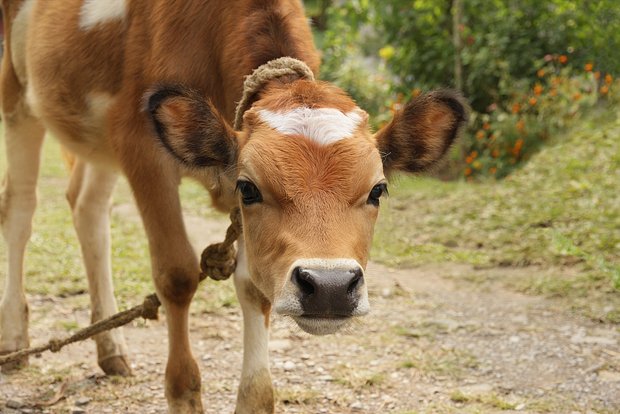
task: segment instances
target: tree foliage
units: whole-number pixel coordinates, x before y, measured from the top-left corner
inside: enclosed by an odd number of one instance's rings
[[[490,104],[503,101],[511,91],[506,87],[517,79],[527,79],[534,82],[543,57],[550,54],[567,54],[575,65],[580,66],[592,61],[604,72],[618,73],[620,66],[620,58],[616,52],[620,47],[620,4],[615,0],[464,0],[463,19],[459,27],[464,44],[460,52],[464,74],[464,92],[475,110],[484,112]],[[386,0],[380,1],[355,0],[333,2],[329,11],[329,21],[324,47],[326,51],[324,58],[327,76],[341,75],[345,60],[356,50],[361,59],[377,59],[377,65],[384,62],[392,89],[406,94],[414,88],[426,89],[454,85],[454,61],[456,52],[452,39],[452,16],[454,0]]]

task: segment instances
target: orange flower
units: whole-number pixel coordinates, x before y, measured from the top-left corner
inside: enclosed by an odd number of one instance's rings
[[[601,73],[600,71],[596,71],[595,73],[594,71],[594,76],[595,80],[599,80],[600,79]]]
[[[514,147],[512,148],[511,152],[515,157],[518,156],[521,151],[522,147],[524,142],[523,139],[518,139],[515,143]]]
[[[466,164],[471,164],[473,162],[473,158],[471,156],[467,156],[465,160]]]
[[[497,170],[497,168],[496,167],[493,167],[489,168],[489,173],[492,175],[496,174]]]
[[[557,90],[555,89],[551,89],[549,93],[549,96],[553,97],[557,96]]]
[[[515,149],[519,150],[520,151],[522,147],[524,142],[523,139],[519,138],[515,143]]]
[[[516,124],[516,127],[519,132],[523,132],[525,129],[525,121],[523,119],[519,119]]]
[[[558,61],[562,64],[566,64],[568,61],[568,57],[565,55],[560,55],[558,59]]]
[[[512,107],[512,113],[515,114],[520,112],[521,108],[519,103],[514,103]]]
[[[601,85],[600,92],[602,95],[606,95],[609,91],[609,89],[607,85],[603,85],[602,87]]]
[[[534,87],[533,91],[536,96],[541,95],[544,89],[542,85],[538,84],[537,83]]]
[[[530,106],[535,106],[537,103],[537,99],[535,97],[531,97],[528,102],[529,102]]]
[[[546,73],[545,69],[539,69],[537,72],[537,76],[540,78],[544,77]]]
[[[613,79],[613,78],[610,74],[606,74],[605,78],[605,82],[608,86],[609,85],[612,83]]]
[[[577,92],[573,95],[573,100],[578,101],[582,97],[581,93]]]
[[[586,72],[591,72],[593,69],[593,64],[590,62],[589,62],[585,64],[584,68]]]
[[[479,140],[482,140],[485,136],[485,132],[482,130],[478,130],[476,134],[476,138]]]
[[[471,175],[473,171],[472,170],[471,168],[467,167],[464,171],[464,175],[467,177]]]
[[[494,149],[491,153],[491,155],[494,159],[495,158],[499,157],[500,153],[498,149]]]
[[[475,159],[478,155],[478,152],[475,150],[471,152],[470,156]]]
[[[488,122],[486,122],[484,123],[482,128],[485,130],[489,130],[491,126]]]

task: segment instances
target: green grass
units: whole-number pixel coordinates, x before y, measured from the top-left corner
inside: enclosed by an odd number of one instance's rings
[[[403,266],[449,262],[468,263],[481,267],[534,265],[544,268],[557,268],[560,274],[565,267],[575,267],[580,270],[568,279],[559,274],[544,280],[535,277],[518,287],[522,291],[539,294],[589,296],[594,290],[616,295],[620,287],[620,151],[620,122],[616,109],[590,116],[573,128],[554,138],[551,144],[533,157],[527,165],[504,181],[471,184],[462,182],[441,182],[426,178],[396,177],[391,186],[391,196],[381,213],[375,236],[373,259],[390,265]]]

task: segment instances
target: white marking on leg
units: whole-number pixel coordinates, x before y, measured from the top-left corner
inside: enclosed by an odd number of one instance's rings
[[[255,412],[271,412],[273,404],[273,388],[269,371],[269,355],[268,350],[269,330],[266,318],[261,309],[261,304],[256,301],[256,297],[249,294],[250,289],[256,289],[251,282],[243,240],[238,240],[237,266],[234,276],[235,286],[243,314],[244,330],[244,347],[242,372],[236,410],[236,414],[247,414]],[[263,396],[257,399],[257,394]]]
[[[313,109],[305,107],[300,107],[284,112],[276,112],[264,109],[258,111],[261,120],[266,123],[272,128],[286,135],[301,135],[313,140],[322,145],[326,145],[352,136],[355,131],[366,118],[365,112],[358,108],[348,112],[344,113],[334,108],[321,108]]]
[[[101,24],[117,20],[122,20],[125,18],[127,11],[127,0],[84,0],[80,13],[79,27],[84,30],[87,30]]]
[[[36,186],[39,168],[41,147],[43,140],[44,130],[37,121],[20,115],[16,121],[5,124],[7,168],[4,185],[0,197],[0,222],[7,247],[7,273],[3,295],[0,304],[0,351],[12,351],[29,346],[27,304],[23,286],[24,256],[27,243],[30,238],[32,227],[32,219],[36,206]]]

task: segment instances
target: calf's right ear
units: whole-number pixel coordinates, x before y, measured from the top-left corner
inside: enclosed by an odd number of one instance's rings
[[[238,143],[236,134],[215,108],[210,101],[196,91],[179,85],[155,87],[144,95],[145,109],[154,128],[158,139],[169,153],[185,167],[194,168],[211,167],[215,166],[226,167],[236,164],[238,152]]]

